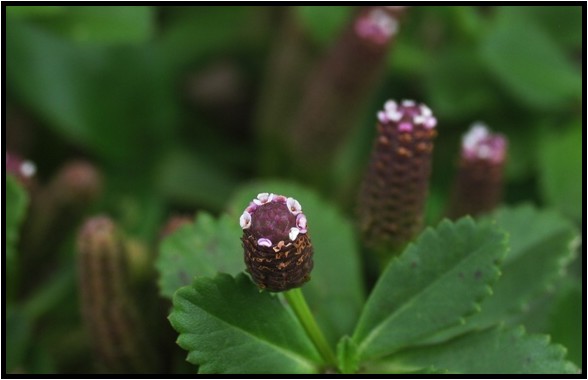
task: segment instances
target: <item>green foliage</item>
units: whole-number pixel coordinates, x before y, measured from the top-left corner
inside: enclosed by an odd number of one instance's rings
[[[311,280],[302,289],[313,313],[330,343],[334,345],[343,334],[351,334],[360,312],[364,299],[361,265],[352,225],[332,206],[324,201],[313,192],[301,186],[277,181],[260,181],[243,187],[236,192],[229,206],[229,211],[236,223],[244,208],[261,192],[269,192],[293,197],[300,202],[309,224],[309,232],[314,248],[314,267],[311,273]]]
[[[217,220],[208,214],[200,213],[194,224],[189,224],[181,227],[161,243],[159,256],[155,265],[160,272],[159,285],[161,294],[170,299],[176,290],[183,286],[191,284],[194,277],[200,277],[204,276],[213,277],[218,271],[235,275],[244,270],[243,254],[239,238],[241,231],[238,224],[231,218],[224,216]]]
[[[178,344],[189,352],[188,361],[199,366],[199,373],[317,373],[322,362],[318,353],[306,335],[301,325],[276,297],[266,292],[260,292],[245,274],[241,274],[235,278],[225,274],[220,274],[213,279],[205,278],[197,278],[192,285],[180,289],[174,296],[174,309],[169,318],[174,328],[180,333]]]
[[[157,280],[163,300],[141,289],[136,294],[141,314],[160,311],[149,330],[161,337],[161,358],[170,374],[194,373],[195,367],[183,361],[184,352],[173,343],[177,335],[165,320],[172,297],[175,305],[170,319],[180,334],[179,342],[202,373],[315,373],[319,372],[421,374],[466,373],[574,373],[578,369],[563,359],[564,349],[548,342],[543,333],[568,349],[570,361],[582,365],[582,256],[573,260],[583,203],[581,98],[582,6],[442,6],[410,7],[399,20],[399,29],[377,82],[365,100],[373,98],[333,160],[334,164],[323,172],[309,164],[310,178],[333,178],[328,187],[312,181],[296,186],[295,162],[258,152],[288,152],[289,125],[307,76],[330,50],[358,8],[350,6],[301,6],[282,8],[266,6],[6,6],[6,148],[35,162],[39,173],[30,206],[24,189],[9,174],[6,178],[6,319],[6,373],[92,373],[95,369],[88,336],[80,320],[74,256],[77,228],[62,229],[56,256],[41,259],[19,242],[35,242],[33,214],[44,215],[42,193],[63,161],[81,157],[91,160],[104,175],[104,196],[89,207],[92,212],[108,214],[154,253],[160,227],[168,214],[196,214],[195,222],[182,228],[161,242],[156,263],[158,278],[147,277],[145,287],[154,291]],[[432,226],[443,216],[461,136],[472,121],[483,121],[509,139],[504,207],[474,223],[465,220],[428,229],[378,277],[356,235],[353,220],[356,193],[373,140],[375,112],[387,98],[421,100],[430,106],[439,122],[426,220]],[[238,217],[256,193],[269,191],[298,198],[307,214],[316,257],[311,281],[300,288],[338,363],[313,347],[316,340],[283,297],[258,291],[245,275]],[[262,114],[273,114],[275,136],[264,140],[256,124]],[[276,98],[261,96],[263,83],[289,83]],[[249,182],[263,175],[269,164],[281,180]],[[503,232],[508,233],[510,249],[497,269],[505,248]],[[548,209],[509,205],[532,202]],[[365,290],[377,283],[366,303]],[[328,135],[319,144],[332,144]]]
[[[482,56],[495,76],[518,97],[527,104],[538,107],[551,108],[570,100],[580,101],[581,72],[569,62],[565,54],[541,28],[530,22],[522,23],[519,9],[512,7],[503,7],[498,10],[494,27],[487,35],[482,48]]]
[[[5,233],[6,240],[5,253],[8,263],[8,265],[14,264],[14,260],[16,260],[16,247],[19,237],[19,230],[26,213],[28,202],[28,196],[23,187],[18,182],[16,178],[11,175],[6,175],[6,194]]]
[[[579,121],[565,129],[546,133],[541,138],[538,154],[541,194],[546,202],[556,207],[570,217],[580,220],[582,213],[583,192],[582,187],[583,179],[582,156],[582,142],[583,132],[581,123]]]
[[[441,330],[463,322],[464,317],[479,310],[479,301],[492,293],[490,285],[495,282],[500,273],[497,264],[506,253],[506,236],[493,227],[487,226],[478,227],[470,218],[465,218],[454,224],[445,220],[434,230],[429,228],[417,239],[416,243],[410,245],[400,257],[392,261],[380,278],[367,302],[353,337],[358,346],[358,355],[364,360],[379,358],[393,353]]]
[[[562,346],[549,344],[549,338],[541,335],[526,335],[523,328],[502,328],[498,327],[462,336],[443,344],[422,347],[407,351],[396,356],[387,365],[391,367],[432,366],[439,368],[446,368],[450,373],[463,374],[572,374],[578,371],[572,363],[564,361],[565,350]]]
[[[529,205],[524,205],[514,208],[502,208],[484,219],[483,224],[494,224],[508,232],[510,248],[501,266],[502,276],[494,286],[492,296],[485,299],[481,305],[481,312],[468,319],[466,324],[446,330],[428,340],[433,342],[447,339],[473,329],[485,328],[507,320],[509,316],[521,311],[536,298],[545,293],[564,272],[574,255],[571,242],[578,235],[571,223],[553,211],[540,211]]]
[[[346,6],[319,6],[313,5],[311,6],[299,6],[295,8],[297,15],[303,26],[313,40],[318,43],[324,46],[333,41],[351,15],[352,7]]]

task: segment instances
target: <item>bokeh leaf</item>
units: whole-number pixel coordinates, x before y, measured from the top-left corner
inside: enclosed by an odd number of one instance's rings
[[[473,374],[570,374],[577,373],[577,368],[571,363],[564,360],[566,350],[562,346],[549,343],[549,337],[542,335],[526,335],[523,327],[517,328],[495,328],[465,335],[443,344],[421,347],[402,352],[390,359],[398,367],[424,367],[433,366],[437,368],[446,368],[450,373]]]
[[[490,285],[495,282],[500,273],[497,264],[506,253],[506,236],[495,227],[488,225],[477,225],[471,218],[465,217],[454,223],[444,220],[436,229],[428,228],[422,233],[415,243],[411,243],[401,256],[393,260],[380,277],[365,306],[353,337],[358,346],[358,354],[363,361],[383,357],[441,330],[463,322],[464,317],[479,310],[479,302],[491,293]]]
[[[348,6],[319,6],[314,5],[310,6],[299,6],[295,7],[296,14],[311,38],[321,45],[325,46],[334,40],[338,32],[340,32],[346,21],[348,21],[352,12],[352,7]]]
[[[520,22],[519,11],[511,7],[499,7],[497,11],[495,22],[492,29],[486,36],[481,46],[481,57],[498,80],[523,102],[528,105],[541,108],[551,108],[560,106],[570,100],[580,101],[581,95],[581,86],[582,80],[580,70],[572,65],[560,48],[546,32],[533,23]]]
[[[259,181],[244,186],[237,191],[230,203],[229,211],[236,223],[244,208],[261,192],[270,192],[296,198],[301,204],[309,224],[309,232],[314,248],[314,267],[311,273],[311,280],[301,288],[312,312],[330,343],[334,346],[344,334],[351,334],[364,302],[362,271],[352,225],[332,206],[324,201],[313,192],[301,186],[279,181]]]
[[[25,190],[19,183],[15,177],[11,175],[6,175],[6,203],[5,226],[6,248],[5,253],[7,260],[11,261],[16,258],[16,253],[15,249],[18,241],[20,225],[22,223],[26,213],[28,202],[28,196]]]
[[[137,43],[147,41],[152,35],[155,28],[153,13],[151,7],[143,6],[71,6],[63,8],[54,18],[45,20],[45,25],[62,34],[78,42],[105,43]]]
[[[194,277],[208,276],[213,277],[219,272],[235,275],[243,271],[245,267],[241,245],[239,238],[242,232],[238,224],[226,215],[216,220],[208,214],[201,212],[197,217],[195,222],[181,227],[163,240],[160,246],[160,253],[155,265],[159,272],[159,283],[160,293],[167,298],[171,298],[176,290],[192,283]]]
[[[241,274],[234,278],[226,274],[220,274],[213,279],[203,277],[197,278],[191,286],[181,288],[174,296],[174,309],[169,318],[172,325],[180,334],[178,344],[189,352],[188,361],[199,366],[199,373],[231,373],[235,374],[260,373],[317,373],[322,360],[297,319],[285,308],[277,297],[266,292],[260,292],[245,274]]]
[[[157,156],[157,152],[167,147],[173,128],[176,108],[171,97],[172,83],[166,67],[162,62],[163,58],[155,48],[134,46],[114,47],[79,46],[33,25],[7,17],[7,24],[10,32],[7,36],[7,76],[10,90],[24,103],[46,120],[49,126],[66,140],[101,156],[117,167],[135,168],[139,165],[146,169]],[[145,146],[150,148],[149,154],[145,154]],[[138,172],[148,173],[147,169]]]
[[[582,164],[582,143],[583,139],[582,132],[582,125],[578,122],[566,129],[549,132],[545,132],[540,138],[540,147],[537,151],[539,164],[540,188],[543,199],[551,205],[556,207],[570,217],[580,220],[583,208],[583,185],[584,172]]]

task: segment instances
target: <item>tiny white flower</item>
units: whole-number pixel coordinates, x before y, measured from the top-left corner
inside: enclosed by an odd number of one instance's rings
[[[35,164],[30,161],[24,161],[20,166],[20,170],[23,176],[28,177],[29,177],[33,176],[36,172],[36,168]]]
[[[245,211],[244,211],[240,218],[240,225],[242,229],[248,229],[251,225],[251,215],[249,212]]]
[[[272,241],[266,238],[260,238],[259,240],[258,238],[257,244],[260,246],[271,247],[272,245]]]
[[[290,240],[294,241],[297,237],[299,235],[300,231],[297,227],[293,227],[290,229],[289,236]]]
[[[407,107],[411,107],[416,105],[415,101],[411,100],[410,100],[406,99],[408,100],[403,100],[402,102],[402,106]]]
[[[302,211],[301,205],[300,204],[296,199],[289,197],[286,203],[288,208],[292,214],[297,215]]]

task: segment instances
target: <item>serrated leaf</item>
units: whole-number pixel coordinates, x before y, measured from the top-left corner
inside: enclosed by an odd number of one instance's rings
[[[302,287],[303,291],[311,310],[328,341],[334,346],[343,334],[351,334],[364,302],[363,284],[361,263],[359,259],[353,227],[335,208],[321,199],[313,192],[303,187],[286,182],[274,181],[260,181],[245,186],[238,190],[230,203],[229,211],[236,223],[244,208],[261,192],[271,192],[295,198],[299,201],[308,220],[309,231],[314,247],[314,267],[311,273],[311,280]]]
[[[20,226],[25,216],[28,203],[28,196],[24,189],[12,175],[6,175],[6,203],[5,224],[6,249],[5,253],[7,260],[11,261],[15,259],[16,256],[15,247],[18,241]]]
[[[176,290],[192,283],[194,277],[199,276],[213,277],[219,272],[235,275],[243,271],[245,267],[240,239],[242,233],[238,223],[225,215],[216,220],[208,214],[201,212],[197,217],[195,223],[183,226],[162,241],[160,248],[160,253],[155,265],[159,272],[159,284],[160,292],[163,296],[171,298]]]
[[[564,360],[566,350],[562,346],[549,343],[549,337],[542,335],[526,335],[523,328],[494,328],[479,332],[467,334],[443,344],[434,345],[413,349],[397,354],[390,360],[398,366],[432,366],[448,369],[450,373],[474,374],[572,374],[577,372],[577,368],[571,363]]]
[[[245,274],[241,274],[234,278],[226,274],[219,274],[213,279],[203,277],[197,278],[191,286],[181,288],[173,297],[174,309],[169,318],[172,325],[180,334],[177,343],[189,352],[188,361],[199,366],[199,373],[232,373],[236,374],[261,373],[316,373],[323,361],[296,318],[281,303],[277,297],[266,292],[260,292]]]
[[[502,275],[500,279],[493,287],[493,295],[485,299],[481,305],[481,312],[469,318],[466,324],[446,330],[431,339],[427,342],[439,342],[458,335],[475,328],[479,329],[488,327],[505,320],[510,315],[521,310],[523,306],[542,293],[560,276],[574,255],[570,248],[570,244],[576,235],[575,229],[571,223],[553,211],[540,211],[529,205],[523,205],[515,208],[502,208],[484,219],[483,223],[494,223],[509,233],[509,241],[511,248],[501,267]]]
[[[497,265],[506,252],[506,236],[495,227],[478,225],[467,216],[454,223],[444,220],[436,229],[428,228],[422,233],[415,243],[410,244],[401,256],[393,260],[379,279],[367,302],[353,336],[358,346],[359,357],[363,360],[373,359],[388,355],[415,342],[461,322],[465,316],[479,310],[478,302],[491,293],[490,284],[494,283],[500,273]]]
[[[521,22],[516,8],[508,7],[500,7],[496,16],[495,25],[481,46],[481,57],[493,74],[519,98],[531,106],[543,108],[553,108],[565,103],[569,100],[580,100],[582,79],[580,70],[572,65],[560,48],[543,29],[533,23]]]
[[[560,129],[550,133],[544,134],[540,140],[540,149],[536,150],[538,156],[541,194],[544,200],[549,204],[559,208],[564,213],[577,220],[581,219],[583,207],[583,191],[582,186],[584,173],[582,164],[583,150],[582,152],[583,130],[582,124],[578,121],[566,129]]]

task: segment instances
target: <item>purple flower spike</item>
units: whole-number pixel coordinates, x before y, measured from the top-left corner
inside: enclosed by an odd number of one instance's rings
[[[500,202],[502,198],[503,180],[503,175],[507,152],[507,141],[505,136],[491,132],[483,123],[475,123],[462,138],[461,155],[457,175],[454,182],[452,196],[449,209],[447,213],[450,218],[458,218],[465,215],[479,215],[493,210]]]
[[[358,204],[359,223],[365,244],[382,255],[381,259],[385,260],[391,255],[398,252],[420,231],[425,203],[428,189],[431,155],[436,132],[435,128],[437,121],[429,107],[411,100],[404,100],[400,103],[390,100],[385,103],[384,108],[378,114],[377,134],[372,153],[370,164],[361,187]]]
[[[357,18],[354,25],[355,31],[359,37],[370,41],[375,44],[382,45],[386,44],[394,36],[398,30],[398,22],[394,15],[379,8],[374,8]]]
[[[240,218],[240,224],[243,231],[242,241],[244,249],[244,259],[248,271],[259,288],[275,292],[284,291],[300,286],[310,279],[310,272],[313,267],[313,248],[307,232],[307,223],[306,218],[302,212],[302,207],[296,199],[268,193],[261,193],[253,201],[256,207],[247,207]]]

